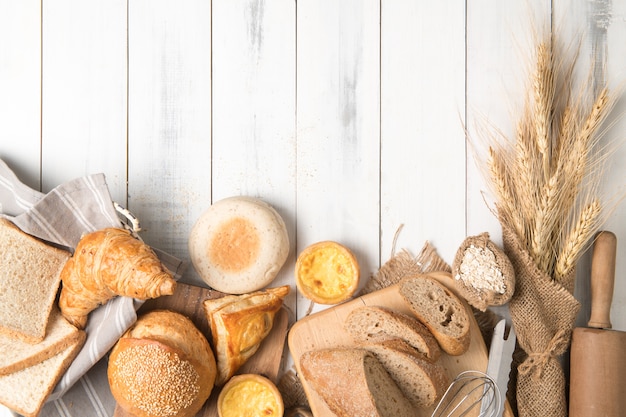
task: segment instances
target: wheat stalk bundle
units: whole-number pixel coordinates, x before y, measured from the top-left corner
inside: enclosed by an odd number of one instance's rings
[[[495,195],[498,218],[518,235],[540,270],[559,281],[571,276],[577,261],[607,217],[608,207],[598,194],[605,163],[611,148],[602,144],[603,128],[617,98],[606,86],[594,93],[591,82],[583,83],[577,92],[574,71],[577,55],[568,54],[556,47],[554,39],[550,37],[536,45],[535,64],[522,113],[517,123],[515,137],[500,141],[502,134],[491,135],[486,163],[486,177]]]

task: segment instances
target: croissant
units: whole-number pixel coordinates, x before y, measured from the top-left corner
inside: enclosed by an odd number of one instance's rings
[[[129,231],[121,228],[106,228],[83,236],[77,246],[74,254],[66,263],[61,273],[62,286],[58,305],[66,319],[80,329],[84,329],[90,312],[110,299],[118,295],[141,299],[156,298],[160,296],[173,294],[177,284],[172,275],[159,260],[153,250],[140,240],[132,236]]]

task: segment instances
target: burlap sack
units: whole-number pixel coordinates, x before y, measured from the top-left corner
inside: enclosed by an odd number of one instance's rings
[[[502,249],[497,246],[490,238],[489,233],[485,232],[478,235],[467,237],[457,251],[452,266],[452,274],[454,278],[455,287],[460,295],[464,297],[471,306],[483,312],[490,306],[500,306],[510,301],[515,289],[515,271],[510,261]],[[474,269],[471,274],[463,275],[466,251],[475,248],[493,253],[494,264],[484,264],[479,267],[471,264],[469,269]],[[494,274],[488,275],[490,271],[500,272],[500,276],[496,279]],[[496,290],[497,286],[501,286],[502,291]],[[485,282],[488,276],[490,281]],[[480,262],[474,259],[474,263]]]
[[[517,368],[517,376],[516,399],[518,415],[522,417],[566,417],[567,413],[565,377],[559,357],[566,352],[571,340],[571,335],[580,305],[569,290],[553,280],[550,276],[539,270],[512,230],[502,223],[504,250],[512,263],[516,274],[516,283],[515,292],[509,304],[512,321],[517,335],[519,345],[525,353],[525,358]],[[569,279],[573,282],[574,271]]]

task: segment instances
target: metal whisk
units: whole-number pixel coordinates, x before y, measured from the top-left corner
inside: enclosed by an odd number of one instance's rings
[[[431,417],[460,417],[465,416],[492,417],[496,417],[501,408],[502,399],[501,394],[493,378],[483,372],[477,371],[466,371],[459,374],[452,382],[444,394]]]

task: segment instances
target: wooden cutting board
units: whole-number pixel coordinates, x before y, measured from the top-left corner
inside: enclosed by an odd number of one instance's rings
[[[412,314],[397,290],[399,286],[395,285],[357,298],[346,303],[312,315],[299,321],[292,326],[288,338],[288,343],[298,374],[301,376],[299,358],[306,351],[322,348],[354,345],[348,333],[343,330],[342,324],[352,310],[364,305],[374,305],[386,307],[408,314]],[[486,371],[488,360],[488,351],[478,325],[468,304],[462,300],[469,313],[471,324],[471,339],[469,351],[460,356],[450,356],[443,353],[440,359],[451,382],[461,371],[472,370]],[[334,413],[329,410],[325,403],[309,385],[304,378],[300,378],[310,404],[311,409],[315,417],[335,417]],[[453,282],[451,276],[445,273],[428,274],[452,289]],[[428,408],[416,409],[416,417],[430,417],[435,406]],[[509,407],[503,415],[511,416]]]
[[[202,305],[203,300],[223,297],[224,294],[214,290],[185,284],[178,283],[175,293],[170,296],[165,296],[145,302],[138,312],[138,314],[157,309],[168,309],[188,316],[211,342],[209,324]],[[283,308],[276,314],[271,332],[262,343],[259,349],[241,368],[238,373],[251,373],[262,374],[276,383],[284,349],[288,323],[288,312]],[[210,397],[196,417],[218,417],[217,406],[217,399],[220,390],[216,387],[212,392]],[[118,406],[115,410],[114,417],[134,417]]]

